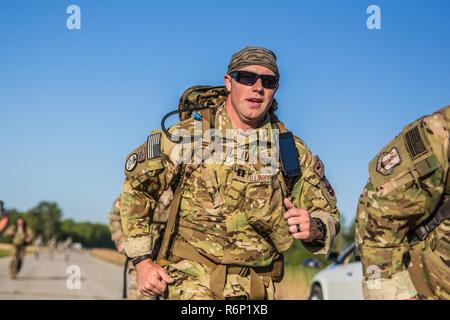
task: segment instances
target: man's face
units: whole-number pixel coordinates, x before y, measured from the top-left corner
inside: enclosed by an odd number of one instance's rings
[[[251,125],[255,125],[261,121],[270,107],[277,88],[273,89],[267,89],[262,86],[262,80],[258,79],[253,85],[245,85],[238,82],[229,75],[227,74],[224,78],[227,90],[230,91],[229,99],[231,99],[231,107],[242,122]],[[275,73],[266,67],[257,65],[251,65],[238,70],[241,71],[247,71],[263,75],[275,75]]]

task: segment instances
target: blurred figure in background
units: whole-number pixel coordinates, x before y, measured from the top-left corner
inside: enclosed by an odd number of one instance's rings
[[[73,241],[71,236],[68,236],[64,242],[62,243],[63,245],[64,255],[64,259],[66,262],[69,261],[71,251],[72,247]]]
[[[48,246],[49,258],[52,259],[53,259],[54,252],[57,248],[57,240],[56,236],[52,236],[52,238],[48,241],[47,246]]]
[[[33,250],[35,258],[38,259],[42,249],[43,242],[43,238],[41,234],[39,234],[36,238],[34,242],[34,246]]]
[[[12,279],[16,279],[17,275],[20,271],[22,267],[25,253],[26,246],[32,243],[33,237],[33,233],[31,229],[27,225],[26,221],[21,217],[19,217],[14,225],[10,226],[6,231],[6,234],[10,239],[14,247],[13,252],[12,259],[10,265],[10,275]]]
[[[121,220],[120,211],[120,196],[115,201],[108,216],[108,224],[111,234],[112,240],[114,243],[118,252],[125,255],[124,245],[125,237],[122,227],[125,222]],[[148,297],[140,293],[137,287],[137,279],[136,270],[134,266],[127,257],[127,260],[124,272],[124,292],[123,297],[132,300],[156,300],[156,296]],[[151,233],[155,233],[155,239],[158,239],[161,232],[165,225],[165,222],[167,218],[167,211],[172,200],[173,196],[172,190],[168,189],[163,194],[159,200],[153,218],[155,226]],[[126,274],[129,280],[126,286]],[[154,241],[156,246],[156,242],[160,241]]]

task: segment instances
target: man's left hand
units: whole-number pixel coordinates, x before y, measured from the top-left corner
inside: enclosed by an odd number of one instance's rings
[[[315,240],[319,235],[317,224],[315,220],[310,218],[310,213],[304,209],[296,208],[292,202],[287,198],[284,199],[284,204],[287,210],[284,214],[284,218],[288,223],[290,232],[295,239],[304,241],[305,242],[311,242]]]

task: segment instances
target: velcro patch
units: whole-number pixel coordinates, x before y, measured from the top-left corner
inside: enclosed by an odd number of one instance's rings
[[[147,159],[151,159],[156,158],[161,156],[161,133],[155,133],[157,134],[152,134],[148,137],[147,142]]]
[[[334,189],[331,185],[326,177],[324,177],[324,184],[329,196],[333,199],[336,199],[336,194]]]
[[[138,162],[138,156],[136,153],[132,153],[128,158],[126,162],[125,169],[129,172],[133,171],[136,167]]]
[[[316,174],[322,179],[324,178],[325,168],[323,163],[319,157],[320,156],[315,156],[315,162],[313,168]]]
[[[415,126],[405,134],[407,149],[410,155],[413,160],[419,157],[427,152],[427,149],[421,137],[418,126]]]
[[[142,162],[145,161],[146,157],[146,150],[144,145],[143,147],[139,148],[137,152],[138,158],[138,162]]]
[[[385,176],[392,174],[394,167],[395,167],[401,163],[401,159],[398,151],[396,147],[394,147],[388,152],[384,152],[378,157],[376,169],[379,173]]]
[[[271,182],[272,180],[273,175],[267,174],[253,174],[248,177],[248,181],[249,183],[262,182]]]

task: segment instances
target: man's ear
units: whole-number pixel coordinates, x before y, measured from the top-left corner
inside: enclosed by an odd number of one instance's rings
[[[228,94],[229,93],[231,92],[232,81],[231,78],[228,74],[225,74],[224,77],[224,83]]]

